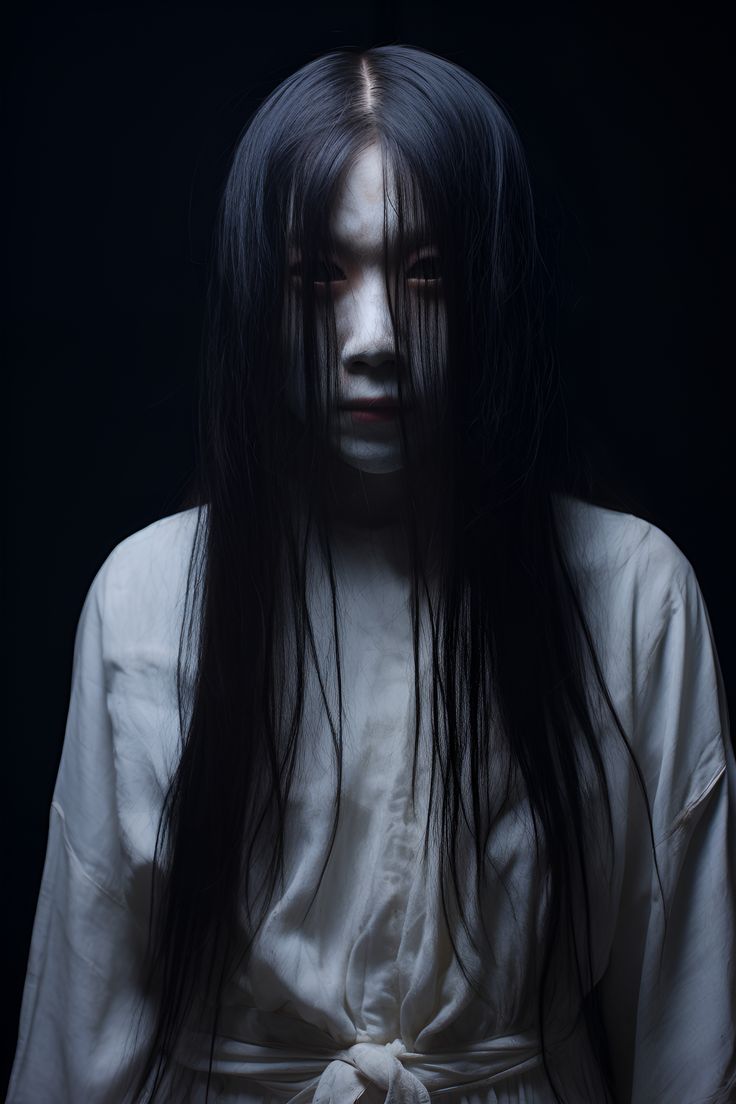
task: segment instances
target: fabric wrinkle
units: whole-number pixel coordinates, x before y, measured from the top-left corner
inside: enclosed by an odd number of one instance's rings
[[[431,755],[426,635],[420,626],[421,721],[415,810],[411,805],[414,723],[413,641],[408,586],[391,534],[339,533],[336,554],[345,713],[340,821],[328,862],[336,786],[335,749],[317,679],[308,670],[305,683],[304,725],[285,827],[283,883],[250,947],[246,968],[233,971],[224,988],[216,1036],[186,1032],[174,1060],[172,1099],[198,1104],[363,1104],[553,1104],[552,1080],[567,1104],[600,1104],[606,1100],[571,972],[551,962],[544,1066],[537,1031],[539,947],[548,886],[534,852],[523,791],[498,820],[487,843],[487,867],[500,875],[467,911],[473,939],[455,930],[465,966],[483,988],[479,997],[457,960],[445,914],[435,837],[423,851]],[[611,697],[652,796],[661,896],[638,781],[612,720],[601,710],[601,739],[613,810],[612,864],[593,863],[591,905],[593,977],[617,1084],[615,1099],[635,1104],[669,1104],[676,1100],[724,1100],[735,1082],[736,772],[722,680],[705,603],[690,564],[666,534],[635,516],[569,500],[583,565],[571,549]],[[132,535],[112,550],[90,587],[78,624],[69,708],[31,946],[8,1104],[60,1101],[130,1104],[125,1087],[141,1059],[153,1011],[130,1050],[125,1045],[138,1009],[157,827],[170,770],[180,750],[175,679],[182,601],[197,511],[182,511]],[[316,653],[334,695],[331,604],[325,578],[313,573]],[[466,898],[474,882],[470,831],[457,837],[460,891]]]

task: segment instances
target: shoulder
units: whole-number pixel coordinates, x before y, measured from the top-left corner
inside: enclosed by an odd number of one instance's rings
[[[189,551],[198,519],[199,509],[194,507],[189,510],[183,510],[152,522],[121,540],[109,554],[107,560],[115,564],[115,571],[139,570],[141,566],[171,564],[172,559],[176,560],[183,551]]]
[[[692,563],[670,535],[652,522],[633,514],[612,509],[569,496],[559,496],[559,515],[563,525],[563,542],[569,563],[583,592],[598,613],[619,627],[622,620],[629,621],[638,653],[645,659],[677,611],[697,604],[703,600]]]
[[[133,634],[140,639],[148,635],[152,640],[164,629],[171,629],[173,619],[180,616],[198,524],[203,524],[206,517],[206,507],[201,511],[195,507],[159,519],[126,537],[113,547],[99,569],[90,587],[84,607],[95,606],[108,644],[121,634]]]
[[[605,669],[618,704],[623,703],[633,744],[650,796],[655,797],[656,826],[664,835],[678,819],[710,786],[724,768],[729,725],[725,691],[708,609],[692,564],[673,539],[659,527],[639,517],[576,501],[566,504],[571,525],[567,536],[574,548],[570,556],[581,572],[582,588],[589,600],[586,612],[595,611]]]
[[[556,501],[562,518],[574,543],[570,552],[584,571],[600,573],[613,573],[646,574],[651,583],[658,583],[666,587],[685,585],[693,569],[685,554],[668,534],[652,522],[630,513],[616,510],[570,496],[559,496]]]
[[[190,553],[196,527],[199,511],[196,507],[163,517],[132,533],[114,546],[103,566],[119,582],[130,576],[139,576],[141,572],[161,571],[166,572],[177,566],[180,560]]]

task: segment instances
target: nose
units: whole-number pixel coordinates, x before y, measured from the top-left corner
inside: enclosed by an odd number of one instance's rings
[[[372,371],[391,372],[395,371],[396,351],[388,299],[383,274],[378,273],[365,277],[345,300],[344,329],[342,353],[343,368],[352,375],[368,368]]]

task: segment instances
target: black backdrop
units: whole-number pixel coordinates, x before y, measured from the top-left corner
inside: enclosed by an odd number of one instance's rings
[[[547,249],[553,254],[561,296],[560,353],[573,411],[599,444],[599,465],[622,482],[691,560],[708,603],[731,701],[735,676],[732,619],[729,337],[726,149],[730,142],[726,31],[710,11],[592,6],[451,3],[273,4],[266,7],[72,4],[48,9],[28,4],[6,39],[6,236],[10,249],[5,404],[7,531],[4,580],[6,617],[6,841],[4,1059],[9,1069],[48,823],[48,809],[64,732],[74,631],[86,590],[109,550],[127,534],[174,510],[192,465],[194,409],[207,243],[229,153],[249,112],[280,79],[318,53],[340,46],[403,42],[433,49],[479,74],[507,103],[528,151]]]

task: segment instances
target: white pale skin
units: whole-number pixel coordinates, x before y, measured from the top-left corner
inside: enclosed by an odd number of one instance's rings
[[[383,254],[384,208],[382,153],[379,144],[372,144],[356,157],[346,175],[331,216],[330,224],[338,252],[328,259],[337,266],[335,273],[343,277],[331,280],[338,346],[339,386],[340,402],[398,397],[397,364],[386,286],[386,273]],[[355,470],[372,475],[391,475],[402,467],[399,422],[397,418],[368,422],[353,419],[350,410],[331,411],[331,440],[338,458]],[[303,416],[304,406],[303,382],[291,376],[289,401],[294,411]],[[387,211],[388,234],[392,238],[396,229],[395,204],[390,190]],[[430,245],[407,259],[407,272],[411,272],[411,262],[433,254]],[[420,295],[423,279],[408,279]]]

